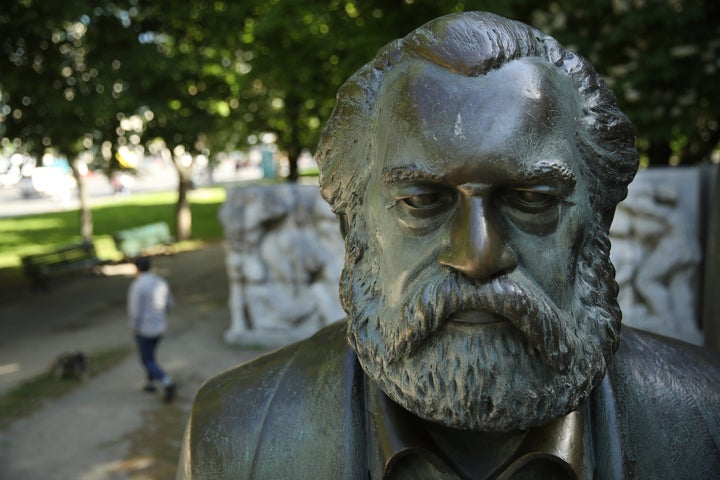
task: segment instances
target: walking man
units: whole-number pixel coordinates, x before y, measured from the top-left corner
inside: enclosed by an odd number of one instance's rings
[[[175,395],[176,387],[171,377],[162,370],[156,361],[155,354],[158,345],[167,327],[167,314],[173,305],[173,297],[167,282],[162,278],[150,271],[151,265],[150,257],[139,257],[135,262],[137,270],[136,277],[129,287],[127,304],[129,321],[129,325],[135,335],[141,362],[147,373],[147,383],[143,390],[150,392],[156,392],[156,382],[160,382],[164,390],[164,400],[168,402],[172,401]]]

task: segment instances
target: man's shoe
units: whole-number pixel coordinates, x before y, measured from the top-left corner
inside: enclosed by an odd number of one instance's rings
[[[143,391],[149,393],[155,393],[157,390],[156,386],[150,382],[143,387]]]
[[[168,403],[172,402],[175,397],[176,393],[176,385],[174,384],[169,384],[164,387],[164,400],[167,404]]]

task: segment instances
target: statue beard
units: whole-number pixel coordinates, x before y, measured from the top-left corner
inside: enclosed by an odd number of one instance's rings
[[[367,239],[363,221],[358,214],[354,227],[348,234],[348,251],[341,281],[341,300],[349,318],[348,340],[366,374],[395,402],[421,418],[455,428],[491,432],[503,432],[539,426],[575,410],[602,378],[618,344],[621,315],[616,299],[617,287],[609,257],[610,243],[599,219],[581,248],[576,273],[574,297],[569,308],[561,310],[534,281],[518,270],[481,285],[449,269],[439,270],[436,281],[415,280],[406,286],[407,300],[397,309],[390,310],[384,301],[378,262],[381,257]],[[459,327],[447,324],[453,314],[465,310],[480,310],[508,318],[507,325],[475,325]]]

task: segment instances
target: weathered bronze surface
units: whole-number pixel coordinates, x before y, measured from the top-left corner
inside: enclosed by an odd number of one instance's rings
[[[622,335],[607,233],[613,214],[638,166],[633,129],[607,86],[586,61],[531,27],[490,14],[473,12],[441,17],[386,47],[343,86],[318,148],[322,192],[345,227],[346,259],[340,290],[348,321],[333,325],[310,338],[208,381],[197,396],[187,431],[178,477],[197,479],[238,478],[599,478],[715,478],[720,470],[720,358],[688,345],[625,328]]]

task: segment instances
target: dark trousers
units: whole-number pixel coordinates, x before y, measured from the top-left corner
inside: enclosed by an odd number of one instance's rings
[[[155,380],[163,380],[166,376],[165,372],[159,367],[155,358],[155,352],[158,344],[162,338],[162,336],[152,337],[145,337],[140,335],[136,335],[136,339],[141,362],[147,373],[148,384]]]

